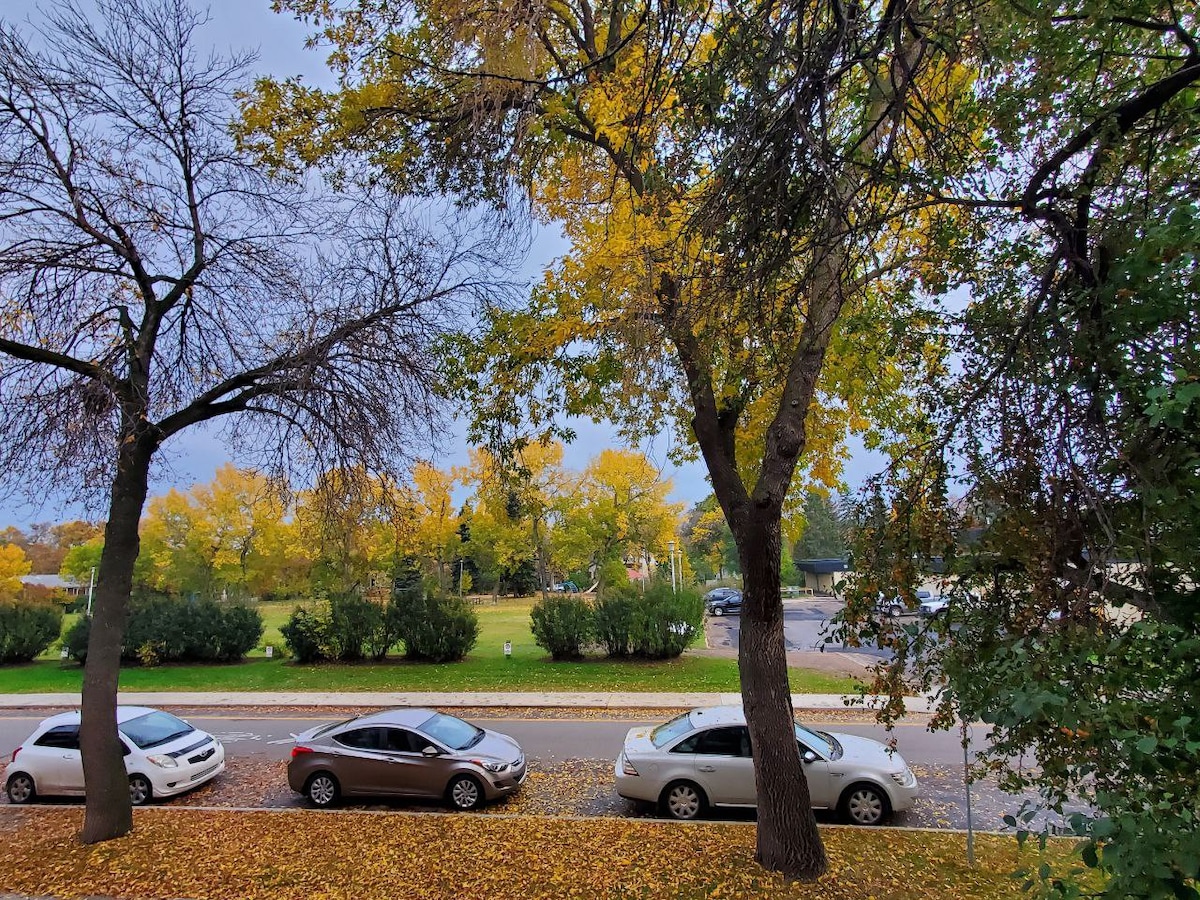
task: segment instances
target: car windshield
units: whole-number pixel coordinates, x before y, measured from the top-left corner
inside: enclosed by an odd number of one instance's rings
[[[193,728],[182,720],[168,713],[157,711],[128,720],[119,726],[122,733],[141,749],[146,749],[164,744],[193,732]]]
[[[842,754],[842,749],[840,743],[828,733],[813,731],[797,723],[795,727],[797,739],[801,742],[818,751],[826,753],[833,759],[839,758]]]
[[[692,730],[693,726],[690,720],[690,713],[683,713],[652,730],[650,734],[650,739],[656,748],[660,748],[680,736]]]
[[[463,750],[473,746],[483,739],[485,731],[458,718],[440,713],[437,713],[418,726],[418,730],[428,736],[455,750]]]

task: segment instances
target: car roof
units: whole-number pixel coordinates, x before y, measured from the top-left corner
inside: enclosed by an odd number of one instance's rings
[[[77,709],[53,715],[43,720],[39,727],[50,728],[68,724],[73,725],[79,724],[81,720],[81,711]],[[144,715],[161,711],[153,708],[138,706],[117,706],[117,723],[121,724]]]
[[[739,705],[722,706],[697,708],[690,711],[689,719],[694,729],[716,725],[740,725],[745,724],[745,717],[743,707]]]
[[[423,723],[435,714],[435,710],[424,708],[405,707],[379,711],[361,716],[344,723],[344,727],[358,727],[370,725],[391,725],[403,727],[414,728]]]

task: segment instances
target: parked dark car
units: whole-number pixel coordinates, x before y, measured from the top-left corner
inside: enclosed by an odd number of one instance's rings
[[[526,759],[519,745],[511,737],[478,727],[460,719],[428,709],[406,708],[379,712],[313,728],[296,736],[287,773],[290,787],[320,807],[331,806],[344,796],[385,796],[443,800],[456,809],[468,810],[517,791],[527,777]]]
[[[554,583],[551,587],[551,592],[564,593],[576,593],[580,592],[580,589],[574,581],[565,581],[563,582]]]
[[[728,614],[739,614],[742,603],[742,591],[731,588],[717,588],[705,595],[706,612],[710,615],[719,617]]]

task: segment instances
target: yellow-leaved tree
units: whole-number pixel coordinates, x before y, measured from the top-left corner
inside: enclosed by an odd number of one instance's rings
[[[326,93],[295,82],[264,82],[245,106],[241,138],[281,168],[324,162],[339,171],[346,155],[364,154],[396,190],[416,194],[447,192],[504,206],[522,191],[535,215],[560,226],[572,246],[520,309],[500,308],[451,357],[475,414],[474,435],[501,457],[516,454],[533,432],[562,433],[561,412],[609,418],[632,438],[673,429],[679,453],[700,452],[736,543],[745,585],[740,648],[742,689],[757,775],[758,862],[793,878],[814,879],[827,867],[794,737],[784,648],[780,577],[782,525],[804,479],[837,483],[847,431],[874,422],[920,428],[899,399],[919,368],[942,365],[916,285],[921,278],[940,283],[939,257],[953,244],[954,215],[936,202],[939,176],[974,152],[974,130],[955,118],[972,72],[959,61],[961,39],[972,27],[955,0],[935,5],[919,0],[848,6],[838,0],[716,5],[698,0],[572,0],[543,4],[496,0],[278,0],[276,7],[309,18],[331,48],[340,88]]]
[[[0,545],[0,600],[12,600],[20,594],[22,587],[21,577],[28,574],[31,569],[31,565],[23,550],[15,544]]]

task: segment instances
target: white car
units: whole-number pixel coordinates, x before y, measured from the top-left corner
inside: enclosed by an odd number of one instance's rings
[[[749,735],[742,706],[697,708],[656,727],[641,727],[630,730],[615,764],[616,791],[625,798],[656,803],[672,818],[688,820],[702,815],[709,806],[752,807],[756,805],[755,777]],[[814,808],[836,809],[851,824],[877,825],[892,813],[907,810],[918,796],[917,780],[903,758],[876,741],[852,735],[814,731],[797,724],[795,733]]]
[[[124,751],[132,803],[136,805],[182,793],[209,781],[225,769],[225,751],[219,740],[171,714],[150,707],[117,707],[118,732]],[[39,796],[83,796],[84,779],[79,740],[80,712],[74,711],[52,716],[42,721],[32,734],[14,751],[4,777],[7,796],[15,804],[29,803]]]
[[[944,612],[949,607],[949,599],[939,596],[933,596],[928,599],[922,600],[919,606],[919,616],[926,618],[934,617]]]

